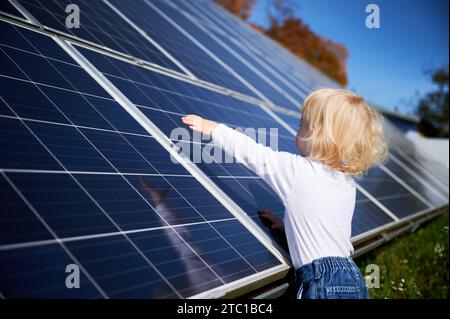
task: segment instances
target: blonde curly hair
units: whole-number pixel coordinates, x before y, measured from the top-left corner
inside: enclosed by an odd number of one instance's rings
[[[375,165],[381,163],[386,159],[388,147],[383,131],[383,117],[361,97],[350,91],[339,89],[324,88],[312,92],[305,100],[302,111],[302,128],[297,136],[305,147],[305,156],[322,162],[330,167],[347,174],[359,176]]]

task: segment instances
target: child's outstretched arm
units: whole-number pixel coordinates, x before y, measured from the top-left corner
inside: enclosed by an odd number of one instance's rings
[[[273,189],[284,203],[286,196],[292,187],[294,180],[296,171],[296,167],[295,163],[296,155],[285,152],[279,152],[256,142],[251,138],[242,133],[224,125],[213,121],[207,120],[195,115],[187,115],[182,118],[182,122],[187,125],[192,129],[206,135],[211,135],[215,146],[222,148],[225,152],[234,156],[236,161],[244,165],[253,171],[267,182]]]

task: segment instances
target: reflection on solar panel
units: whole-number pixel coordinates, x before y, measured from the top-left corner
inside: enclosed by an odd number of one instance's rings
[[[233,162],[197,161],[195,149],[211,156],[209,140],[198,141],[189,136],[172,134],[180,125],[180,115],[193,113],[239,128],[267,129],[261,137],[282,151],[296,152],[295,135],[300,125],[299,107],[307,94],[318,86],[338,86],[319,72],[208,1],[157,0],[121,1],[59,1],[17,0],[0,4],[0,208],[2,215],[0,222],[0,296],[8,298],[172,298],[237,296],[283,278],[289,268],[287,255],[259,222],[257,210],[263,208],[284,216],[284,205],[264,181],[242,165]],[[386,128],[393,143],[389,160],[358,180],[357,202],[352,225],[352,234],[354,242],[369,241],[377,234],[448,204],[448,173],[415,151],[388,122]],[[68,30],[65,25],[65,6],[71,2],[80,6],[81,28]],[[65,284],[66,266],[71,264],[80,266],[80,289],[68,289]]]

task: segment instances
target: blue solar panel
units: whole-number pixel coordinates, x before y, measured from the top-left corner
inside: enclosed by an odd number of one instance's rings
[[[282,119],[280,120],[282,120],[290,126],[294,131],[298,132],[298,131],[300,128],[300,124],[301,120],[300,117],[296,117],[284,114],[285,113],[276,112],[276,115]]]
[[[73,0],[48,0],[43,2],[36,0],[18,0],[32,15],[38,21],[45,26],[77,37],[108,48],[169,68],[176,71],[181,71],[175,64],[147,40],[131,27],[117,14],[101,1]],[[65,22],[68,15],[65,11],[68,4],[74,4],[78,6],[80,10],[80,24],[83,26],[79,28],[67,28]]]
[[[445,181],[445,177],[449,173],[439,169],[439,174],[435,171],[431,171],[427,168],[427,164],[424,164],[425,160],[424,158],[417,158],[415,152],[410,150],[403,150],[397,146],[391,146],[391,154],[396,158],[406,167],[411,171],[412,171],[424,180],[441,194],[448,199],[449,191],[448,185]]]
[[[424,201],[420,199],[409,190],[401,185],[386,173],[376,166],[370,170],[358,183],[362,186],[372,195],[399,218],[405,217],[428,209],[429,207]]]
[[[251,96],[257,96],[251,91],[244,84],[204,51],[183,33],[186,25],[181,25],[181,30],[177,28],[144,1],[140,1],[130,2],[114,0],[110,2],[148,34],[194,74],[201,79]],[[163,3],[158,3],[158,8],[172,11],[163,13],[167,14],[178,24],[183,22],[184,17],[180,16],[173,16],[178,13]],[[211,39],[207,44],[209,50],[221,48]],[[195,29],[195,37],[201,36],[203,30]],[[152,2],[153,5],[157,3]]]
[[[225,37],[218,33],[211,31],[213,36],[211,36],[191,20],[190,20],[179,11],[175,9],[163,1],[154,1],[153,4],[166,14],[173,18],[182,29],[188,32],[204,45],[214,52],[220,59],[232,68],[252,85],[261,92],[275,104],[294,110],[298,110],[300,102],[291,97],[291,99],[286,98],[284,91],[279,86],[285,86],[267,73],[264,74],[264,68],[256,63],[253,58],[249,56],[241,49]],[[246,64],[236,57],[236,54],[248,63]],[[266,80],[258,74],[259,72],[266,76]],[[214,36],[219,39],[217,40],[212,37]],[[220,40],[223,44],[218,43]]]
[[[377,206],[365,196],[361,192],[357,191],[356,204],[355,210],[352,221],[352,237],[356,236],[385,225],[394,221],[392,218],[385,213]]]
[[[434,206],[438,207],[443,205],[447,202],[445,196],[435,189],[426,184],[426,181],[412,175],[400,165],[389,159],[385,164],[387,168],[402,180],[404,181],[410,186],[418,193],[423,196],[426,200]]]
[[[9,186],[6,180],[0,175],[0,208],[2,212],[2,219],[0,223],[0,245],[4,245],[13,244],[17,241],[21,242],[45,240],[49,238],[48,233],[44,226],[35,218],[30,210],[16,192],[11,188]],[[15,226],[13,229],[7,221],[14,221]]]
[[[0,274],[0,281],[1,291],[4,297],[12,299],[25,298],[101,298],[105,296],[98,290],[84,272],[80,272],[80,289],[68,289],[65,283],[66,270],[66,266],[75,262],[60,245],[47,245],[37,248],[35,247],[26,247],[21,249],[7,250],[0,250],[0,259],[2,262],[2,270]]]
[[[63,61],[42,55],[41,46],[48,52],[60,50],[57,44],[45,36],[17,27],[11,28],[30,42],[34,51],[29,52],[1,43],[0,49],[5,55],[4,63],[8,65],[0,73],[0,79],[8,85],[0,86],[1,105],[0,166],[0,197],[9,199],[0,205],[14,215],[2,215],[0,228],[5,230],[0,237],[0,259],[4,269],[13,269],[17,263],[26,263],[15,270],[0,272],[0,291],[5,298],[22,297],[76,297],[155,298],[188,297],[280,265],[280,261],[262,244],[190,174],[180,165],[172,162],[169,155],[156,140],[143,130],[132,117],[77,65],[67,58]],[[72,263],[79,264],[82,269],[82,290],[63,291],[65,266]],[[227,232],[229,226],[237,229],[248,246],[242,249],[230,244],[234,235]],[[29,280],[28,273],[32,266],[40,280]],[[39,75],[46,69],[52,70],[52,77]],[[214,242],[210,244],[201,238],[206,235]],[[33,264],[31,260],[37,257],[45,259]],[[142,238],[153,238],[158,241],[149,243]],[[9,70],[17,68],[15,77]]]
[[[0,2],[0,12],[4,12],[9,14],[17,16],[21,16],[20,12],[8,1],[6,0]]]

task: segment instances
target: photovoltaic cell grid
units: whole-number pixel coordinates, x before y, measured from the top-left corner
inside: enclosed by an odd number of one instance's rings
[[[201,24],[197,24],[194,18],[188,19],[189,15],[179,10],[175,9],[164,1],[154,1],[154,5],[166,14],[174,19],[180,27],[188,32],[205,45],[213,52],[220,52],[219,56],[223,62],[230,66],[239,74],[267,97],[275,104],[294,110],[298,110],[299,106],[294,98],[289,99],[284,96],[286,93],[278,86],[282,83],[274,83],[275,79],[270,79],[266,74],[262,74],[267,78],[263,78],[257,73],[263,73],[264,69],[259,65],[241,49],[225,37],[218,33],[211,31],[205,30]],[[119,0],[118,3],[125,3]],[[272,81],[273,85],[270,84]]]
[[[101,1],[72,0],[41,2],[37,0],[20,0],[21,4],[30,11],[33,16],[44,25],[63,32],[70,32],[75,36],[148,61],[179,71],[177,67],[143,37],[139,34],[108,6]],[[133,2],[115,1],[110,1],[110,3],[120,9],[125,16],[135,23],[162,47],[175,57],[193,73],[202,79],[254,97],[254,93],[222,66],[166,19],[142,0]],[[67,29],[64,24],[66,16],[64,9],[68,3],[78,4],[83,15],[83,28],[75,29]]]
[[[355,210],[352,221],[352,237],[362,234],[366,232],[385,225],[394,221],[391,217],[386,214],[377,206],[370,200],[361,193],[362,192],[357,191],[356,198],[356,203]]]
[[[154,1],[148,2],[144,0],[132,2],[113,0],[109,2],[126,15],[131,20],[141,28],[194,74],[201,79],[257,98],[256,94],[248,88],[222,65],[205,52],[193,39],[199,37],[209,42],[201,42],[202,45],[212,52],[223,49],[211,39],[200,29],[190,23],[186,23],[185,18],[176,11],[163,3],[157,3]]]
[[[419,198],[409,190],[395,180],[385,172],[376,166],[367,173],[359,182],[364,188],[399,218],[405,217],[412,214],[423,211],[430,208],[424,201]]]
[[[167,298],[188,297],[271,268],[281,263],[181,166],[170,161],[169,154],[150,136],[74,62],[68,57],[63,61],[58,58],[65,52],[49,37],[1,22],[1,30],[10,36],[1,38],[0,50],[2,57],[1,84],[0,133],[0,208],[2,212],[0,239],[0,291],[5,298],[30,297],[64,297]],[[81,289],[68,290],[65,285],[65,266],[72,263],[82,266]]]
[[[210,10],[204,10],[208,5],[204,5],[197,1],[174,1],[180,12],[184,12],[195,18],[195,21],[202,24],[208,31],[212,33],[247,61],[255,67],[291,97],[295,101],[288,101],[283,97],[278,97],[278,93],[276,92],[269,96],[274,103],[298,111],[299,106],[303,99],[311,89],[304,85],[304,79],[293,80],[286,77],[286,73],[291,73],[292,69],[284,68],[278,62],[278,66],[274,64],[274,56],[269,54],[270,58],[268,58],[267,50],[253,44],[254,40],[251,36],[243,42],[242,39],[247,32],[240,27],[240,32],[234,32],[235,25],[227,25],[221,17],[210,16]],[[273,91],[273,87],[268,92],[261,87],[261,92],[267,94]],[[251,81],[252,85],[255,82]]]
[[[418,175],[413,172],[415,171],[408,170],[407,166],[400,162],[399,161],[395,162],[391,159],[388,159],[384,165],[392,172],[408,185],[410,186],[426,200],[430,204],[435,207],[445,205],[446,201],[445,195],[439,192],[439,190],[434,187],[425,180]]]
[[[418,192],[423,195],[434,205],[440,206],[442,202],[448,203],[449,188],[448,185],[448,170],[438,163],[432,160],[425,155],[418,152],[412,141],[406,138],[403,133],[391,124],[387,122],[385,124],[385,131],[387,136],[390,141],[390,161],[386,165],[389,169],[398,171],[402,179],[409,181]],[[417,187],[418,183],[422,185],[420,190]]]
[[[447,172],[442,172],[440,169],[441,174],[436,174],[436,172],[428,170],[430,169],[422,162],[429,163],[422,158],[418,158],[415,151],[402,150],[399,146],[391,149],[391,153],[395,158],[401,162],[403,166],[423,180],[434,189],[445,196],[446,196],[448,202],[449,189],[448,184],[444,181],[442,181],[442,177],[449,173]]]
[[[449,173],[447,169],[440,164],[434,161],[424,154],[418,152],[414,144],[410,141],[404,138],[402,139],[395,139],[393,144],[395,151],[395,156],[401,160],[406,163],[407,162],[414,166],[421,172],[426,175],[430,176],[435,182],[435,186],[448,195],[448,179]],[[397,131],[395,135],[399,135]]]
[[[449,171],[442,164],[438,163],[425,154],[419,152],[413,142],[404,136],[401,130],[388,122],[385,124],[385,132],[391,144],[391,156],[399,161],[403,164],[411,169],[410,171],[420,176],[441,193],[446,196],[446,200],[448,203],[449,185]]]
[[[179,72],[182,72],[177,66],[147,40],[132,28],[117,14],[113,11],[102,1],[74,0],[19,0],[18,2],[34,16],[42,25],[71,35],[140,59],[148,61]],[[80,12],[80,18],[81,28],[67,28],[65,23],[68,15],[65,11],[68,4],[73,4],[78,5]]]

